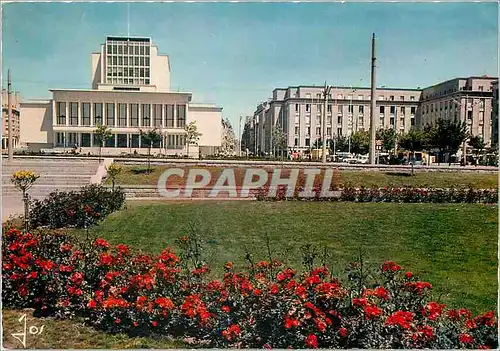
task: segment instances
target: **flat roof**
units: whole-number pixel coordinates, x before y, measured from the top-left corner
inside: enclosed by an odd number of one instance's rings
[[[162,94],[183,95],[192,95],[192,93],[190,92],[167,92],[145,91],[140,91],[118,90],[108,90],[86,89],[49,89],[49,91],[53,92],[57,91],[78,92],[85,92],[106,93],[119,93],[124,94],[122,93],[135,94]]]
[[[292,86],[285,88],[276,88],[272,91],[279,90],[297,89],[304,88],[324,88],[324,85],[302,85],[298,86]],[[403,91],[401,90],[410,91],[421,91],[424,89],[408,88],[400,88],[382,87],[378,87],[375,89],[380,90],[384,90]],[[349,86],[332,86],[333,89],[371,89],[371,87]]]
[[[106,41],[125,41],[144,42],[151,42],[151,38],[147,37],[142,37],[136,36],[138,37],[130,36],[106,36]]]

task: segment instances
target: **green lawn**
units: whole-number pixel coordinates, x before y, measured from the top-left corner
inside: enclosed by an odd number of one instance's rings
[[[441,300],[455,307],[464,306],[478,312],[496,308],[497,296],[497,264],[498,206],[446,204],[344,203],[292,202],[210,202],[187,202],[128,203],[128,208],[113,214],[93,230],[94,234],[105,238],[116,244],[125,243],[145,252],[158,253],[167,245],[175,248],[175,239],[188,233],[191,225],[203,236],[207,247],[206,254],[213,267],[219,269],[227,261],[233,261],[240,268],[245,266],[244,258],[245,246],[254,254],[256,259],[266,259],[265,233],[271,238],[271,244],[276,256],[300,269],[301,259],[300,248],[305,242],[328,248],[330,265],[336,273],[341,271],[347,263],[355,259],[360,247],[365,252],[364,257],[369,264],[378,265],[385,260],[394,260],[433,284],[437,295],[444,294]]]
[[[359,171],[339,171],[339,180],[341,184],[355,186],[365,186],[369,187],[374,186],[382,187],[387,186],[441,187],[465,187],[472,186],[476,188],[498,188],[498,173],[477,173],[455,172],[417,172],[412,178],[409,173],[401,172]],[[122,185],[149,185],[156,186],[158,180],[161,175],[169,166],[155,166],[152,173],[143,173],[137,174],[132,171],[135,169],[146,169],[142,166],[123,166],[122,172],[117,179],[117,184]],[[218,167],[202,167],[212,170],[214,184],[222,168]],[[240,168],[237,173],[235,182],[240,183],[244,173],[244,168]],[[107,184],[111,184],[108,178]]]
[[[53,318],[33,318],[33,310],[2,310],[3,330],[3,344],[6,349],[23,349],[22,344],[10,335],[23,332],[24,321],[19,322],[19,318],[26,314],[27,318],[27,328],[28,332],[26,340],[26,345],[28,349],[48,349],[52,348],[61,349],[145,349],[187,348],[182,342],[177,342],[166,339],[157,339],[142,337],[132,337],[122,334],[113,334],[100,332],[84,324],[83,320],[79,319],[73,320],[57,320]],[[35,326],[40,330],[43,324],[44,328],[40,334],[34,335],[29,333],[30,327]]]

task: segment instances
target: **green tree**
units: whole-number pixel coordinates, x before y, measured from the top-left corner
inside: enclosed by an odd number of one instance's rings
[[[486,145],[483,140],[482,136],[478,135],[476,136],[471,136],[468,143],[472,148],[474,153],[477,155],[481,154],[484,149],[485,149]]]
[[[423,131],[422,131],[412,129],[406,133],[402,134],[399,138],[398,145],[403,149],[410,152],[412,157],[413,157],[415,151],[420,151],[424,150],[425,139],[425,135]]]
[[[140,129],[141,143],[147,145],[148,150],[147,165],[147,172],[150,173],[151,171],[150,163],[151,149],[154,145],[158,144],[162,141],[163,137],[160,131],[156,128],[148,130],[144,131],[145,130]]]
[[[185,126],[186,135],[187,147],[187,154],[189,159],[189,148],[191,144],[196,145],[197,145],[200,137],[201,137],[202,133],[198,132],[197,129],[196,123],[194,120]]]
[[[282,157],[284,156],[284,152],[282,151],[286,150],[288,144],[287,141],[287,134],[281,130],[280,126],[275,126],[272,131],[273,147],[275,152],[277,151],[280,156]]]
[[[441,159],[442,155],[447,154],[449,163],[451,165],[451,156],[456,154],[462,144],[468,137],[467,127],[465,122],[448,120],[442,119],[438,119],[434,125],[427,129],[428,145],[438,148],[439,152],[439,158]]]
[[[376,139],[382,142],[382,146],[383,150],[387,152],[392,153],[394,149],[396,144],[397,134],[395,129],[394,128],[390,128],[382,129],[382,128],[376,131]]]
[[[348,137],[340,135],[339,135],[330,140],[329,144],[331,152],[334,153],[334,151],[337,152],[347,152],[349,148],[348,139]]]
[[[357,131],[351,135],[351,152],[355,154],[356,155],[362,154],[366,154],[369,152],[370,138],[370,132],[368,131]]]
[[[101,154],[102,148],[107,140],[109,140],[112,136],[111,130],[109,127],[102,125],[98,125],[96,129],[94,131],[95,139],[99,146],[99,163],[101,159]]]

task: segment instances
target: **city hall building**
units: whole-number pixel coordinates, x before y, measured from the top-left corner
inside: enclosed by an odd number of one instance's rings
[[[222,108],[208,104],[197,104],[192,102],[192,94],[188,92],[171,92],[170,87],[170,62],[168,56],[160,54],[150,38],[124,37],[107,37],[99,52],[92,53],[92,89],[50,89],[53,98],[49,100],[32,100],[21,103],[21,143],[33,150],[52,149],[65,150],[79,148],[83,153],[95,152],[99,145],[94,131],[99,124],[111,128],[112,136],[106,141],[102,154],[114,155],[134,153],[143,153],[148,146],[141,138],[140,131],[156,129],[162,134],[162,141],[153,145],[153,153],[169,155],[186,155],[187,149],[185,125],[194,121],[201,136],[197,145],[189,146],[190,157],[213,153],[221,146],[222,126]]]

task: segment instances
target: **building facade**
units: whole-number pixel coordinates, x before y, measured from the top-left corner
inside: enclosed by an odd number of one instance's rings
[[[470,134],[474,136],[481,136],[488,146],[492,143],[492,135],[494,128],[492,116],[493,98],[493,83],[497,82],[499,78],[481,77],[469,77],[467,78],[458,78],[451,80],[423,89],[422,93],[420,121],[419,125],[433,124],[439,119],[459,120],[466,123]]]
[[[16,93],[11,95],[11,100],[10,104],[12,120],[12,132],[13,148],[17,148],[20,144],[20,96]],[[2,149],[8,149],[8,138],[9,134],[8,127],[8,95],[5,89],[2,92]]]
[[[494,82],[498,82],[498,78],[484,77],[456,78],[455,79],[422,89],[376,88],[376,112],[377,128],[393,128],[399,133],[404,133],[412,129],[421,129],[427,124],[433,124],[439,118],[459,119],[467,122],[470,132],[474,135],[482,135],[487,145],[491,144],[496,124],[492,122],[493,90]],[[286,134],[288,151],[301,151],[311,149],[316,141],[322,139],[322,120],[324,104],[323,92],[324,88],[319,86],[296,86],[298,87],[278,88],[273,91],[272,98],[258,105],[251,120],[247,120],[244,131],[249,151],[260,154],[273,152],[273,130],[278,130]],[[370,131],[371,89],[366,87],[345,87],[332,87],[327,100],[326,123],[326,140],[341,136],[349,136],[356,131]]]
[[[499,124],[498,115],[499,105],[498,94],[499,96],[498,89],[498,81],[497,81],[492,84],[492,139],[491,146],[492,146],[498,149],[499,133]]]
[[[206,152],[221,146],[221,132],[222,108],[213,105],[193,103],[191,92],[170,92],[170,65],[168,56],[159,54],[158,49],[149,38],[107,37],[99,52],[92,53],[92,89],[51,89],[52,97],[51,101],[28,101],[22,104],[22,114],[26,116],[26,121],[23,125],[22,140],[31,149],[53,148],[63,150],[77,149],[84,153],[94,153],[99,147],[98,138],[94,132],[98,125],[110,127],[112,135],[105,143],[102,153],[113,155],[133,153],[144,153],[148,145],[141,139],[140,132],[155,129],[162,135],[162,140],[153,146],[152,153],[170,155],[186,155],[187,148],[185,125],[194,121],[201,135],[198,145],[189,146],[190,157],[198,157],[203,148]]]
[[[316,141],[322,138],[322,120],[324,106],[323,87],[315,86],[300,86],[274,90],[272,98],[265,102],[258,105],[253,117],[253,121],[246,124],[249,129],[248,135],[255,135],[255,147],[250,151],[260,153],[267,153],[271,152],[273,141],[273,130],[279,130],[286,135],[288,149],[298,151],[310,149]],[[328,139],[340,136],[350,136],[353,132],[370,130],[371,90],[365,87],[333,87],[327,100],[326,123],[326,135]],[[377,90],[377,110],[378,128],[394,128],[400,132],[405,132],[416,125],[416,118],[418,111],[421,91],[416,89],[400,89],[382,88]]]

